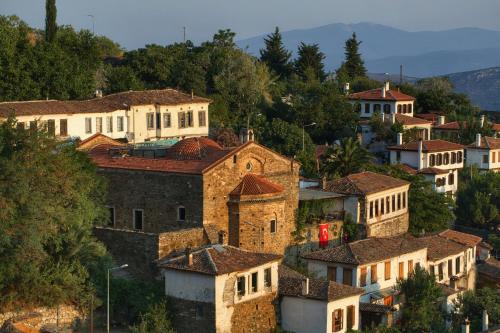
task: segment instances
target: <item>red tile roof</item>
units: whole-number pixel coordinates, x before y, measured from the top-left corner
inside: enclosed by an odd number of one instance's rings
[[[399,91],[391,90],[386,91],[385,99],[382,95],[382,88],[379,88],[366,91],[351,94],[347,97],[352,100],[374,100],[397,101],[412,101],[416,99]]]
[[[160,90],[130,91],[107,95],[103,97],[82,101],[69,101],[47,100],[6,102],[0,103],[0,116],[8,117],[13,112],[16,116],[27,115],[60,114],[90,113],[101,112],[110,112],[118,110],[123,110],[130,106],[159,104],[162,105],[175,105],[195,103],[208,103],[212,100],[196,96],[192,96],[173,89],[164,89]]]
[[[481,243],[482,239],[483,238],[470,234],[461,232],[454,230],[449,229],[440,233],[439,235],[448,239],[450,239],[467,246],[472,247],[473,247]]]
[[[493,130],[499,132],[500,132],[500,124],[498,123],[493,123],[492,126]]]
[[[417,171],[418,174],[432,174],[436,175],[443,174],[447,174],[450,172],[447,170],[441,169],[433,167],[427,167],[429,168],[424,168]]]
[[[442,140],[423,140],[422,143],[422,152],[435,152],[444,151],[464,149],[464,146],[459,144]],[[418,151],[418,141],[414,141],[412,142],[400,145],[396,145],[388,147],[389,150],[397,150],[414,151]]]
[[[281,193],[284,188],[280,185],[272,182],[265,177],[253,174],[246,174],[242,180],[239,184],[230,194],[230,196],[251,196],[260,195]]]
[[[325,189],[327,191],[344,194],[359,195],[365,195],[403,186],[411,184],[409,182],[396,178],[372,172],[368,171],[354,174],[332,181],[327,182]]]
[[[394,166],[405,172],[412,175],[416,175],[417,174],[417,170],[407,164],[397,164]]]
[[[90,150],[100,145],[117,146],[125,146],[125,144],[119,141],[113,139],[107,136],[100,133],[97,133],[82,141],[78,144],[78,149],[81,150]]]
[[[173,145],[170,149],[167,150],[167,154],[170,158],[178,160],[200,160],[214,152],[219,152],[223,150],[223,148],[213,140],[203,137],[195,137],[182,140]]]
[[[433,123],[430,121],[426,120],[401,114],[395,114],[396,121],[404,125],[430,125]]]
[[[479,146],[479,147],[474,144],[469,145],[467,146],[468,148],[487,149],[500,149],[500,138],[488,137],[482,137],[481,142],[481,146]]]
[[[167,258],[159,262],[158,266],[161,268],[172,269],[211,275],[219,275],[251,269],[268,263],[280,260],[283,256],[272,254],[252,252],[231,246],[227,245],[213,245],[213,246],[192,252],[193,260],[192,265],[188,265],[186,255],[179,256],[174,258]]]
[[[461,125],[465,130],[467,127],[467,122],[465,122],[465,121],[460,124],[458,121],[452,121],[454,122],[443,123],[445,124],[435,126],[434,128],[436,129],[443,130],[459,130]]]
[[[417,239],[419,242],[427,247],[428,253],[428,258],[433,261],[438,260],[454,255],[462,253],[468,248],[464,245],[448,238],[435,234],[437,235],[425,236]]]

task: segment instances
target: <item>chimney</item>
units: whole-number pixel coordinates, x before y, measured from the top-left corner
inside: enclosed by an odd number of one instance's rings
[[[344,94],[347,95],[349,94],[350,88],[350,83],[348,82],[347,81],[344,85]]]
[[[481,145],[481,134],[479,133],[476,134],[476,139],[475,143],[476,147],[480,147]]]
[[[384,82],[384,84],[381,91],[382,91],[382,98],[385,98],[386,96],[386,85]]]
[[[186,247],[185,251],[186,261],[186,262],[188,266],[192,266],[193,264],[193,253],[192,255],[190,247]]]
[[[325,175],[322,177],[322,190],[326,190],[327,184],[327,179]]]
[[[483,310],[482,323],[482,329],[483,331],[487,331],[489,328],[489,318],[488,314],[486,310]]]
[[[194,92],[192,88],[191,93],[191,98],[193,101],[194,97]]]
[[[97,89],[96,91],[95,89],[95,97],[98,98],[102,98],[103,96],[102,90]]]
[[[305,296],[309,294],[309,278],[306,278],[302,280],[302,295]]]
[[[401,133],[397,133],[397,140],[396,144],[398,145],[402,145],[403,143],[403,134]]]
[[[423,143],[422,139],[419,139],[418,144],[418,170],[419,170],[423,168],[423,151],[422,153],[423,147]]]
[[[485,119],[485,115],[481,115],[480,118],[480,127],[483,128],[484,126]]]
[[[390,81],[387,81],[384,83],[386,92],[390,90]]]
[[[467,317],[462,325],[462,329],[461,332],[464,333],[470,333],[470,322]]]
[[[443,125],[445,122],[445,116],[438,116],[437,123],[438,127],[440,125]]]

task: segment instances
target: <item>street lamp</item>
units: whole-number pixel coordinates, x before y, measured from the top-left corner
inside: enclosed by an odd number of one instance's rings
[[[304,152],[305,148],[305,127],[313,126],[317,124],[314,122],[312,123],[307,125],[303,125],[302,128],[302,149]]]
[[[110,305],[109,307],[110,301],[110,272],[113,271],[126,268],[128,267],[128,263],[117,267],[107,269],[107,333],[111,332],[110,331],[110,320],[109,311]]]

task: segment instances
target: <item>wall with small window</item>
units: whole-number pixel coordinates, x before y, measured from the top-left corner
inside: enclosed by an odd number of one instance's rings
[[[466,165],[469,166],[474,165],[481,170],[494,170],[498,172],[500,169],[500,149],[480,149],[472,147],[467,147],[466,150],[467,154]]]
[[[430,153],[424,153],[423,160],[423,167],[435,167],[441,169],[453,169],[462,168],[464,164],[464,150],[455,150],[453,151],[449,151]]]

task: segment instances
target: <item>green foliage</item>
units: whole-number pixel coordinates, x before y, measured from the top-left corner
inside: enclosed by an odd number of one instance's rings
[[[280,76],[280,78],[287,78],[291,73],[293,69],[291,63],[290,64],[291,53],[283,47],[282,37],[278,27],[276,27],[275,31],[264,39],[265,48],[260,50],[260,60],[265,63],[266,63],[270,70]]]
[[[305,81],[323,81],[326,77],[324,69],[324,62],[325,56],[320,50],[318,44],[306,44],[302,41],[298,48],[298,57],[295,63],[295,69],[297,74]]]
[[[442,295],[441,289],[435,281],[435,277],[420,266],[416,266],[413,274],[404,280],[399,280],[396,287],[404,296],[404,301],[401,312],[401,327],[403,332],[435,332],[442,331],[444,327],[444,321],[443,314],[440,308],[440,299]]]
[[[459,295],[458,299],[454,301],[453,310],[451,314],[451,320],[453,329],[459,333],[461,324],[468,318],[471,323],[471,332],[478,332],[482,330],[482,320],[483,310],[488,311],[490,328],[500,324],[500,289],[483,288],[464,292]]]
[[[366,69],[363,61],[359,52],[359,46],[362,42],[357,40],[356,34],[354,31],[352,35],[346,42],[345,45],[345,61],[341,66],[347,77],[351,81],[359,77],[366,77]]]
[[[146,313],[141,313],[140,318],[140,322],[136,325],[131,328],[132,333],[174,333],[171,323],[169,319],[169,315],[166,302],[164,301],[150,306]]]
[[[338,177],[344,177],[350,174],[360,172],[365,170],[373,159],[372,155],[364,148],[360,145],[359,141],[352,138],[346,138],[341,141],[339,145],[334,145],[327,150],[322,159],[323,165],[322,172],[331,178]]]
[[[16,128],[14,119],[10,118],[0,126],[0,227],[0,308],[5,309],[43,305],[50,306],[67,302],[80,303],[89,293],[89,266],[105,254],[104,247],[92,236],[92,228],[96,223],[106,220],[107,211],[104,205],[105,195],[105,185],[102,179],[96,175],[95,168],[84,153],[77,151],[72,144],[61,144],[40,131],[32,132]]]
[[[342,228],[343,230],[342,235],[343,233],[344,240],[348,241],[348,242],[356,240],[358,236],[358,224],[355,223],[353,218],[351,214],[347,213],[344,219]]]
[[[134,71],[129,67],[108,67],[105,73],[106,87],[104,93],[108,94],[131,90],[142,90],[143,88],[142,82],[138,79]]]
[[[46,4],[45,6],[46,10],[45,27],[45,37],[46,41],[50,43],[53,42],[56,36],[57,30],[57,25],[56,21],[57,15],[56,1],[54,0],[46,0]]]
[[[500,225],[500,173],[490,172],[474,175],[472,179],[462,184],[457,193],[457,206],[455,211],[457,218],[457,223],[463,225],[474,227],[494,227]]]
[[[306,225],[313,223],[314,219],[323,217],[325,214],[325,210],[329,203],[328,200],[308,200],[306,201],[302,201],[299,203],[299,207],[296,213],[296,229],[293,233],[295,240],[300,241],[304,240],[303,232]]]

